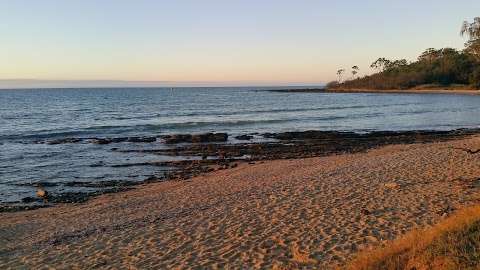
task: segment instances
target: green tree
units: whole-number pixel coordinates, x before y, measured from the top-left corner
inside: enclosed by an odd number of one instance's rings
[[[476,17],[472,23],[468,22],[469,21],[464,21],[461,28],[461,32],[460,32],[462,36],[467,36],[469,40],[465,43],[466,48],[466,52],[472,55],[478,60],[480,61],[480,17]]]
[[[379,58],[369,66],[379,72],[358,78],[359,66],[353,66],[351,72],[353,76],[350,80],[346,80],[331,87],[341,87],[347,89],[407,89],[421,86],[421,88],[432,88],[456,85],[463,87],[471,86],[480,89],[480,17],[476,17],[473,22],[464,22],[461,30],[461,34],[468,37],[465,50],[459,51],[452,48],[444,48],[440,49],[428,48],[419,56],[417,61],[410,62],[405,59],[395,60],[391,61],[384,58]],[[337,72],[340,82],[345,71],[346,70],[342,69]]]
[[[419,61],[426,61],[430,63],[436,59],[440,56],[440,50],[438,50],[434,48],[429,48],[425,50],[418,58]]]
[[[345,69],[341,68],[343,69],[339,69],[337,72],[338,82],[340,83],[342,82],[342,78],[345,71]]]
[[[478,89],[480,89],[480,67],[477,67],[470,76],[470,82],[472,86]]]
[[[391,61],[385,58],[379,58],[374,62],[372,63],[370,67],[377,70],[379,72],[383,72],[386,68],[386,67],[390,65]]]
[[[355,66],[352,67],[352,72],[353,78],[355,78],[359,71],[359,67],[355,65]]]
[[[402,60],[397,60],[390,62],[386,68],[386,69],[392,71],[390,70],[398,69],[402,67],[408,66],[408,61],[405,59],[400,59]]]

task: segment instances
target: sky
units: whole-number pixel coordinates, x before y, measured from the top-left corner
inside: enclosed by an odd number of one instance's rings
[[[459,34],[461,23],[480,15],[480,0],[410,0],[396,1],[374,0],[346,0],[342,1],[314,0],[164,0],[0,0],[0,85],[35,84],[41,85],[59,81],[73,85],[89,85],[127,82],[141,84],[202,85],[314,85],[334,80],[338,69],[359,65],[362,74],[369,74],[369,64],[379,57],[415,59],[424,49],[446,47],[462,48],[465,41]]]

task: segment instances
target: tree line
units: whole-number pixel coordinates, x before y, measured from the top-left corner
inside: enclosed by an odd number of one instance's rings
[[[358,66],[353,66],[351,70],[352,76],[347,80],[343,80],[347,71],[342,68],[337,71],[337,81],[329,83],[327,87],[333,89],[337,88],[346,89],[403,89],[453,86],[461,88],[471,88],[480,89],[480,17],[476,17],[473,22],[465,21],[462,25],[460,34],[468,38],[464,50],[458,50],[451,48],[444,48],[440,49],[430,48],[426,50],[420,55],[416,61],[410,62],[405,59],[392,60],[382,57],[373,62],[370,67],[377,71],[374,74],[362,77],[357,77],[360,70]]]

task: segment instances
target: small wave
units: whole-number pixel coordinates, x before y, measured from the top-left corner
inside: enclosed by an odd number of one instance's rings
[[[254,124],[281,123],[290,120],[278,119],[269,119],[267,120],[243,120],[221,121],[201,121],[179,122],[160,124],[121,125],[107,125],[87,127],[81,130],[64,131],[52,130],[51,131],[45,130],[39,131],[35,133],[22,134],[4,135],[0,136],[0,140],[10,141],[37,140],[42,140],[55,138],[74,137],[91,137],[102,136],[107,131],[110,133],[114,133],[118,135],[129,132],[161,132],[166,130],[173,131],[177,129],[193,128],[201,128],[210,126],[215,127],[227,127]]]
[[[74,137],[99,137],[108,134],[120,135],[126,133],[149,133],[180,132],[186,129],[194,129],[200,132],[209,127],[218,129],[221,128],[227,129],[232,127],[236,127],[252,125],[263,125],[278,124],[290,122],[315,121],[330,121],[339,120],[347,118],[351,119],[373,117],[379,115],[376,113],[366,113],[368,114],[344,115],[314,116],[293,117],[274,119],[257,119],[247,120],[243,119],[219,121],[194,121],[153,124],[121,125],[109,125],[93,126],[78,130],[64,131],[66,130],[44,130],[31,134],[6,135],[0,136],[0,140],[14,140],[18,141],[27,140],[43,140],[55,138]]]
[[[87,131],[82,130],[76,131],[53,131],[43,130],[36,133],[20,134],[6,135],[2,135],[0,136],[0,140],[11,140],[16,141],[27,140],[44,139],[55,138],[70,137],[74,137],[83,136],[87,134],[88,134],[92,133]]]
[[[101,125],[82,128],[78,128],[74,130],[59,129],[32,131],[27,133],[0,135],[0,141],[28,142],[38,140],[44,140],[69,137],[78,138],[87,138],[107,136],[136,135],[143,135],[154,136],[167,133],[196,132],[201,132],[209,130],[225,130],[227,131],[233,127],[252,126],[252,130],[261,125],[272,125],[276,124],[310,122],[309,123],[328,121],[339,121],[343,119],[357,119],[377,117],[385,114],[379,112],[363,111],[365,112],[346,111],[349,113],[332,113],[328,115],[310,114],[306,115],[296,114],[285,115],[277,114],[280,112],[292,112],[354,109],[389,106],[391,105],[370,106],[364,105],[338,106],[311,108],[277,109],[267,110],[255,110],[245,111],[241,113],[268,112],[277,113],[276,118],[270,119],[249,119],[245,116],[241,119],[236,119],[230,120],[219,117],[214,120],[208,119],[204,121],[175,121],[164,123],[136,123],[121,125]],[[415,114],[423,111],[398,112],[397,114]],[[184,118],[180,115],[175,115],[175,117]],[[398,102],[397,107],[403,104]],[[213,114],[215,115],[222,116],[221,114]],[[423,110],[424,113],[429,110]]]
[[[109,118],[108,117],[105,119],[122,120],[149,120],[164,117],[187,117],[210,116],[228,116],[237,115],[239,116],[244,115],[255,114],[278,113],[303,112],[309,112],[324,111],[335,110],[354,109],[371,108],[371,106],[363,105],[354,105],[350,106],[337,106],[327,107],[293,108],[264,109],[254,110],[245,110],[223,111],[212,111],[208,112],[202,111],[181,112],[173,114],[170,112],[160,113],[151,115],[129,116],[113,116]],[[392,105],[388,105],[389,106],[408,105],[406,104],[394,104]],[[387,105],[380,105],[378,107],[382,107]],[[95,120],[101,120],[100,118]]]
[[[254,110],[237,111],[225,112],[211,112],[207,113],[198,111],[199,112],[192,112],[175,115],[176,116],[203,116],[226,115],[240,115],[262,113],[279,113],[286,112],[284,113],[293,112],[313,112],[318,111],[341,110],[356,109],[371,108],[373,107],[377,108],[399,106],[403,106],[412,105],[412,103],[400,103],[396,104],[392,104],[372,105],[362,105],[340,106],[323,107],[303,108],[295,108],[287,109],[289,108],[276,109]],[[158,115],[161,116],[168,116],[166,115]]]

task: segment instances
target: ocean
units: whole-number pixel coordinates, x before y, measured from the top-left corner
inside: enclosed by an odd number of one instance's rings
[[[35,195],[34,183],[46,182],[59,184],[49,188],[58,193],[75,191],[86,192],[95,191],[96,187],[80,187],[63,185],[70,182],[123,180],[140,181],[163,172],[164,168],[151,166],[138,166],[120,167],[114,166],[120,164],[167,160],[173,158],[153,154],[126,151],[118,152],[111,149],[159,149],[167,147],[159,140],[149,143],[122,142],[105,145],[86,143],[47,144],[48,141],[67,138],[110,138],[136,136],[157,136],[180,133],[227,132],[232,138],[236,135],[251,133],[316,130],[330,130],[363,132],[385,130],[401,131],[406,130],[451,130],[461,128],[475,128],[480,126],[480,96],[461,95],[341,93],[314,93],[270,92],[268,87],[226,87],[206,88],[152,88],[50,89],[0,90],[0,202],[6,203],[19,202],[23,198]]]

